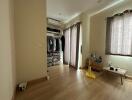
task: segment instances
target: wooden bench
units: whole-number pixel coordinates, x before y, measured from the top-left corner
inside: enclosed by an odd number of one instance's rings
[[[104,67],[103,70],[109,72],[114,73],[120,76],[121,80],[121,84],[123,85],[123,77],[126,77],[127,70],[119,68],[113,68],[113,70],[110,70],[110,67]],[[116,71],[116,69],[117,69],[117,70]]]

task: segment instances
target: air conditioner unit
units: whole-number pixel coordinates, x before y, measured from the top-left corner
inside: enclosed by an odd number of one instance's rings
[[[55,28],[47,27],[47,31],[50,33],[56,33],[60,34],[61,31],[60,30]]]
[[[47,18],[47,20],[48,24],[56,26],[61,26],[61,21],[51,18]]]

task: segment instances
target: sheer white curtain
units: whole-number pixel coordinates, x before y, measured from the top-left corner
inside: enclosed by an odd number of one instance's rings
[[[110,52],[113,54],[126,55],[132,55],[132,13],[128,13],[130,12],[126,13],[122,14],[124,15],[120,15],[114,16],[114,17],[111,23],[110,29],[111,33],[110,31],[111,37],[109,38],[111,38],[110,42],[111,42]]]
[[[122,41],[123,39],[122,48],[122,53],[126,55],[132,55],[132,13],[126,13],[125,15],[124,13],[123,25],[124,23],[123,28],[124,26],[123,31],[123,38]]]
[[[64,57],[64,62],[65,64],[69,64],[70,58],[70,29],[66,29],[68,30],[65,30],[64,34],[65,40],[65,44]]]
[[[121,16],[118,16],[114,18],[111,25],[111,53],[114,54],[120,54],[121,52],[122,43],[123,29],[123,21]]]
[[[74,67],[76,66],[76,55],[77,41],[77,26],[76,25],[72,27],[71,30],[71,43],[70,47],[71,51],[70,58],[70,65]]]
[[[80,28],[80,22],[76,23],[78,24],[75,24],[66,30],[64,31],[65,43],[64,58],[64,63],[67,64],[68,64],[73,67],[78,68],[78,64],[79,54],[79,42]]]

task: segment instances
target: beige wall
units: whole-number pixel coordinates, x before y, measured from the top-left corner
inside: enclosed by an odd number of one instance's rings
[[[124,3],[122,3],[106,10],[102,12],[91,17],[90,26],[90,52],[95,52],[100,55],[103,56],[104,66],[105,66],[109,63],[111,63],[116,66],[119,67],[123,68],[128,70],[128,75],[132,75],[132,57],[128,57],[114,56],[106,56],[105,53],[105,45],[106,29],[106,17],[111,16],[114,14],[122,12],[127,9],[132,9],[132,1]]]
[[[13,11],[14,13],[13,4],[13,0],[1,0],[0,3],[0,100],[11,100],[13,95],[16,83],[15,76],[15,62],[14,39],[14,30],[13,19],[14,15]]]
[[[15,0],[15,33],[16,51],[16,59],[17,79],[17,83],[25,81],[28,81],[40,78],[47,76],[47,56],[46,35],[46,0]]]
[[[86,13],[82,13],[81,17],[82,27],[82,67],[85,67],[86,63],[86,60],[89,55],[90,55],[90,50],[89,52],[90,48],[90,40],[89,42],[90,38],[90,34],[89,30],[90,26],[89,27],[90,23],[90,18],[88,14]]]

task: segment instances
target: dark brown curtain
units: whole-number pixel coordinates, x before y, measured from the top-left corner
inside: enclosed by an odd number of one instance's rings
[[[110,49],[111,51],[111,26],[110,28],[111,24],[113,18],[112,17],[108,17],[107,20],[106,33],[106,45],[105,52],[106,54],[110,54],[111,53]]]
[[[70,58],[70,28],[69,28],[65,30],[64,29],[64,33],[65,43],[64,52],[63,52],[64,54],[63,57],[64,55],[63,60],[64,58],[63,63],[65,64],[69,64]]]

